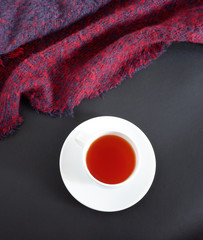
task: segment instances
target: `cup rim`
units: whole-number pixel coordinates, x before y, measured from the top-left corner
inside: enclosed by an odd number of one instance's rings
[[[138,147],[136,146],[135,141],[133,141],[131,137],[121,131],[114,131],[109,130],[105,131],[102,131],[98,132],[89,138],[87,142],[85,144],[83,150],[83,161],[84,167],[87,173],[91,179],[97,183],[106,187],[113,187],[122,186],[129,182],[133,180],[137,174],[137,173],[140,168],[140,160]],[[123,182],[113,184],[105,183],[95,178],[91,173],[88,168],[86,160],[87,153],[92,143],[102,136],[106,136],[107,135],[114,135],[122,138],[128,142],[132,148],[134,152],[135,156],[135,166],[133,171],[126,180],[122,181]]]

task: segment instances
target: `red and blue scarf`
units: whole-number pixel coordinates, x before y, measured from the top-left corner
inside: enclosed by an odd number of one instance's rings
[[[52,115],[72,114],[74,107],[80,103],[84,98],[94,98],[115,87],[127,77],[146,66],[153,60],[160,56],[173,41],[188,41],[196,43],[203,43],[203,9],[202,0],[139,0],[132,1],[126,0],[102,0],[98,1],[92,0],[37,0],[2,0],[0,8],[0,138],[13,133],[15,128],[24,120],[19,114],[20,97],[25,96],[35,110]]]

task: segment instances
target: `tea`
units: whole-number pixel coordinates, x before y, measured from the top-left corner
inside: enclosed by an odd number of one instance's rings
[[[126,140],[121,137],[114,135],[106,135],[99,138],[92,143],[89,148],[87,152],[86,159],[86,163],[90,173],[98,180],[104,183],[111,184],[116,184],[120,183],[124,181],[131,175],[134,170],[136,163],[136,158],[135,153],[132,147]]]

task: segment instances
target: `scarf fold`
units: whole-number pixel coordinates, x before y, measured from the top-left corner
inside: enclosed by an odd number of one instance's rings
[[[20,97],[25,96],[35,110],[53,116],[61,116],[65,114],[72,114],[74,107],[86,98],[94,98],[119,85],[127,76],[131,77],[133,73],[145,67],[164,52],[173,41],[188,41],[196,43],[203,43],[203,7],[202,0],[144,0],[128,1],[102,0],[98,1],[86,0],[60,1],[56,0],[26,1],[2,0],[0,8],[0,128],[0,139],[7,135],[12,134],[15,128],[24,120],[19,114]]]

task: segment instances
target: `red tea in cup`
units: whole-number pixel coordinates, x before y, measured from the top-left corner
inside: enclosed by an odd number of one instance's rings
[[[113,135],[105,135],[100,137],[93,142],[90,146],[87,152],[86,157],[86,161],[87,167],[92,176],[99,181],[103,183],[110,184],[118,184],[123,182],[128,179],[133,172],[135,168],[136,162],[136,156],[134,151],[130,143],[123,138],[119,136]]]

